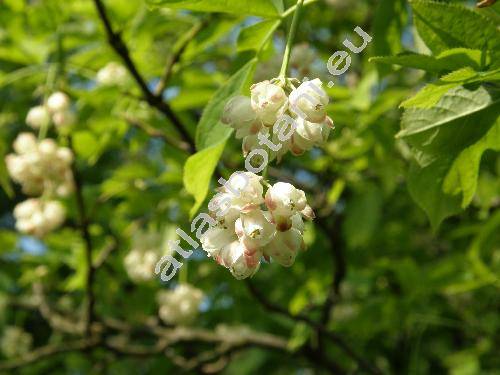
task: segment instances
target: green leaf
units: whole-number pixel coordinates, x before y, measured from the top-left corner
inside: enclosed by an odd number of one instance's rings
[[[444,177],[450,166],[451,162],[448,158],[442,160],[438,160],[431,164],[422,168],[416,163],[411,164],[408,176],[408,189],[412,198],[426,213],[434,231],[437,231],[440,224],[445,218],[459,212],[460,210],[460,198],[446,194],[442,190]]]
[[[436,56],[427,55],[411,52],[404,52],[394,56],[378,56],[370,58],[369,62],[398,65],[411,68],[420,69],[430,72],[434,72],[451,71],[466,67],[470,67],[479,71],[481,64],[482,52],[479,50],[475,50],[463,48],[455,48],[453,49],[447,50]]]
[[[7,169],[5,163],[6,147],[5,143],[0,141],[0,185],[10,199],[14,196],[14,193]]]
[[[402,129],[397,135],[399,137],[404,137],[427,131],[428,130],[449,124],[453,121],[486,109],[500,102],[500,96],[496,95],[494,96],[481,85],[475,90],[466,89],[465,87],[459,86],[448,91],[439,101],[436,105],[431,108],[409,108],[404,112],[401,125]]]
[[[148,5],[162,6],[174,9],[183,9],[204,12],[218,12],[240,14],[248,14],[266,17],[278,17],[280,13],[275,4],[268,0],[147,0]]]
[[[223,140],[227,139],[232,132],[231,128],[221,123],[220,118],[225,105],[228,99],[241,92],[241,91],[249,79],[256,63],[257,59],[252,59],[231,77],[222,87],[217,90],[212,98],[205,108],[202,115],[196,130],[196,146],[198,151],[216,144]]]
[[[442,77],[437,81],[427,85],[414,96],[411,98],[403,102],[400,106],[404,108],[430,108],[437,104],[442,97],[451,89],[462,85],[472,79],[478,76],[478,73],[469,68],[464,68]]]
[[[260,51],[273,34],[276,29],[280,25],[281,21],[269,20],[267,21],[260,22],[242,29],[238,35],[237,46],[237,50],[238,52],[250,50]]]
[[[225,138],[223,141],[202,150],[189,157],[186,162],[184,168],[183,182],[186,189],[195,198],[195,202],[190,211],[190,215],[191,219],[195,215],[207,196],[210,184],[210,180],[226,144]]]
[[[469,205],[473,198],[477,188],[478,175],[481,158],[484,152],[490,149],[496,151],[500,151],[500,120],[497,120],[496,124],[490,128],[484,137],[474,144],[464,149],[455,160],[445,179],[443,188],[446,193],[455,195],[462,192],[462,207],[464,208]]]
[[[478,13],[462,6],[458,5],[421,0],[414,0],[410,2],[413,9],[416,26],[419,34],[431,51],[436,54],[448,49],[456,47],[463,47],[481,50],[490,50],[496,57],[493,57],[493,61],[497,61],[497,58],[500,54],[500,34],[494,22]]]

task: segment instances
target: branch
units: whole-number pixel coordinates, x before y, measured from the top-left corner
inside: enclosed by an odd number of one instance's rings
[[[140,119],[133,117],[129,115],[123,115],[124,120],[128,122],[131,125],[147,134],[148,136],[161,139],[170,145],[184,152],[190,153],[190,146],[188,143],[171,139],[169,136],[162,131],[146,123]]]
[[[359,367],[372,374],[381,374],[381,371],[364,359],[353,350],[340,336],[333,332],[329,331],[322,325],[305,316],[299,314],[295,315],[291,313],[286,309],[266,299],[264,295],[255,287],[249,279],[246,279],[246,284],[250,292],[258,302],[262,304],[267,309],[295,321],[301,321],[307,324],[328,338],[340,348],[357,363]]]
[[[34,350],[19,358],[1,363],[0,364],[0,371],[9,370],[13,370],[57,355],[70,352],[87,350],[97,345],[98,341],[94,339],[84,339],[55,345],[47,345]]]
[[[191,153],[195,153],[195,144],[190,134],[189,134],[180,120],[168,104],[163,101],[162,97],[154,94],[149,88],[146,82],[139,72],[130,55],[128,48],[122,38],[120,33],[114,31],[104,6],[101,0],[93,0],[94,4],[105,30],[109,44],[121,58],[125,66],[138,85],[143,95],[144,99],[147,103],[161,112],[169,119],[185,142],[189,145],[189,149]]]
[[[47,301],[42,284],[38,282],[33,284],[33,290],[36,303],[35,305],[37,306],[39,311],[42,316],[50,325],[54,329],[63,332],[75,335],[81,335],[84,331],[85,327],[81,323],[60,314],[53,310]]]

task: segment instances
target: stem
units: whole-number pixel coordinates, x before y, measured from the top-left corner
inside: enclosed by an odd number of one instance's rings
[[[295,37],[298,25],[298,21],[301,8],[305,0],[298,0],[296,5],[295,10],[286,45],[282,64],[279,76],[280,79],[283,80],[285,79],[288,68],[291,52],[292,47]]]

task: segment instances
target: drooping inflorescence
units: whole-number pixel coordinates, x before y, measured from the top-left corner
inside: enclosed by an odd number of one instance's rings
[[[230,188],[224,185],[209,204],[209,209],[212,216],[216,221],[216,225],[207,230],[201,238],[201,242],[204,250],[221,265],[229,269],[235,278],[242,279],[252,276],[259,268],[262,257],[268,261],[272,259],[283,266],[287,267],[293,264],[299,250],[305,248],[303,240],[304,225],[303,219],[314,219],[314,214],[306,199],[305,193],[290,184],[281,182],[269,187],[265,195],[262,177],[250,172],[235,172],[229,180]]]

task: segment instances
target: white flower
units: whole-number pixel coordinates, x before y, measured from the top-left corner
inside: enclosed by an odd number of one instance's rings
[[[224,193],[229,193],[233,195],[232,201],[232,205],[236,207],[243,212],[251,210],[263,203],[264,203],[263,194],[263,187],[261,183],[262,177],[250,172],[243,172],[239,171],[233,173],[230,177],[228,183],[227,183],[230,187],[223,186],[220,190]]]
[[[257,117],[255,112],[252,107],[250,97],[240,95],[232,98],[226,103],[221,120],[224,123],[230,126],[236,130],[235,138],[240,139],[251,134],[256,134],[262,127],[262,122]]]
[[[59,227],[65,221],[65,210],[61,203],[57,201],[49,201],[45,202],[38,199],[32,198],[18,204],[14,209],[13,213],[16,220],[16,228],[21,232],[39,237],[43,237],[48,233]]]
[[[272,214],[279,231],[285,231],[289,229],[291,225],[291,216],[307,208],[307,200],[305,194],[302,190],[297,189],[292,185],[288,183],[278,182],[268,189],[265,200],[267,206]]]
[[[290,109],[299,117],[301,117],[308,121],[313,122],[320,123],[324,121],[326,117],[326,107],[329,102],[329,98],[326,92],[322,88],[322,83],[320,79],[317,78],[313,80],[304,82],[297,88],[292,91],[289,98],[290,102]]]
[[[110,62],[98,71],[96,77],[97,82],[102,85],[107,86],[119,85],[123,83],[123,82],[127,77],[127,72],[125,68],[121,65],[115,62]]]
[[[37,140],[34,134],[30,133],[20,133],[17,137],[13,144],[13,147],[16,153],[21,154],[26,154],[35,151],[37,147]]]
[[[31,349],[33,341],[32,336],[21,328],[16,326],[8,326],[4,328],[2,337],[0,343],[0,348],[5,357],[9,358],[18,357],[23,355],[27,353]]]
[[[204,297],[204,295],[202,291],[188,284],[179,284],[172,290],[164,290],[157,293],[157,301],[160,307],[159,310],[159,316],[166,324],[184,325],[188,325],[194,322],[199,313],[199,309]]]
[[[294,262],[299,249],[304,248],[302,234],[299,230],[292,227],[288,230],[283,232],[278,231],[273,237],[271,242],[264,247],[263,252],[266,257],[271,257],[281,265],[287,267],[291,266]]]
[[[224,247],[228,245],[237,239],[234,229],[234,225],[228,226],[217,225],[208,229],[203,235],[200,240],[203,248],[211,257],[216,258]]]
[[[69,98],[65,93],[61,92],[56,92],[52,94],[51,94],[47,100],[47,107],[50,113],[62,112],[68,109],[69,109],[70,104],[70,100]]]
[[[26,120],[27,125],[35,129],[38,129],[47,126],[50,122],[50,115],[47,109],[43,106],[35,106],[30,109],[27,115]]]
[[[287,107],[287,97],[285,92],[280,86],[270,83],[270,81],[262,81],[262,82],[255,84],[251,87],[251,103],[252,107],[256,113],[258,118],[260,118],[265,125],[270,126],[274,125],[279,116],[283,114]]]
[[[271,218],[266,216],[263,211],[258,208],[247,213],[242,213],[240,219],[237,220],[235,224],[235,230],[238,237],[249,251],[256,251],[260,248],[268,243],[271,239],[276,230],[275,226],[270,222]]]
[[[297,155],[303,153],[304,151],[309,150],[314,146],[322,146],[327,142],[330,131],[333,127],[333,121],[328,117],[321,123],[310,122],[299,117],[297,120],[297,126],[292,137],[292,144],[291,149],[293,153]]]
[[[257,271],[260,265],[260,259],[262,255],[262,251],[249,251],[242,242],[236,240],[224,247],[220,252],[216,258],[216,261],[230,270],[231,274],[238,280],[253,276]]]

